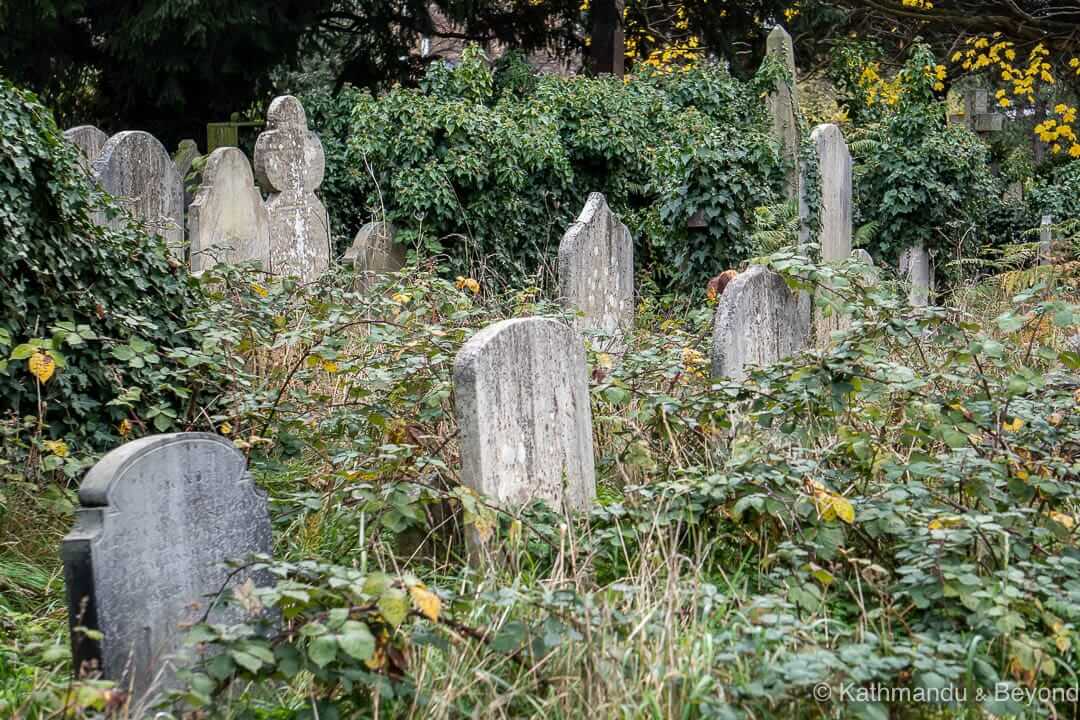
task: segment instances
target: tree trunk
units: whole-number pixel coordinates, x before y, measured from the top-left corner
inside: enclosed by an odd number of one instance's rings
[[[593,0],[591,6],[592,28],[590,50],[590,70],[596,75],[607,73],[621,78],[624,74],[625,39],[622,23],[623,10],[625,0]]]

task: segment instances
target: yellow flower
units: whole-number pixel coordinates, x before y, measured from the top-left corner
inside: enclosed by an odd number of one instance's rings
[[[64,458],[69,455],[69,448],[65,442],[61,440],[51,440],[43,442],[45,449],[57,457]]]
[[[42,384],[46,383],[52,376],[55,370],[55,362],[51,356],[44,352],[37,351],[28,359],[28,368],[31,374]]]
[[[322,364],[322,368],[328,373],[333,374],[337,373],[339,368],[336,362],[329,360],[323,360]]]
[[[117,429],[120,436],[125,438],[131,431],[131,425],[129,421],[125,417],[119,424]]]
[[[268,290],[264,287],[258,283],[252,282],[251,287],[252,291],[260,297],[264,298],[268,296]]]
[[[1005,97],[1003,97],[998,100],[998,105],[1004,108],[1008,108],[1011,105],[1011,101]]]
[[[1069,149],[1069,153],[1070,157],[1074,158],[1080,158],[1080,144],[1073,143]]]
[[[403,293],[394,293],[391,298],[395,303],[402,304],[406,304],[411,300],[411,296],[407,294]]]
[[[232,433],[233,429],[230,423],[224,422],[219,426],[219,430],[222,435],[228,435]]]

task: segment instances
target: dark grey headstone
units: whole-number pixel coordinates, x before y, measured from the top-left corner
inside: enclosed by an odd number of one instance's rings
[[[62,547],[76,672],[94,662],[104,676],[140,697],[171,686],[185,629],[201,620],[209,606],[211,622],[238,622],[237,611],[212,604],[231,572],[224,562],[271,550],[271,534],[266,500],[248,474],[244,456],[223,437],[201,433],[178,433],[140,438],[109,453],[88,472],[79,489],[80,506],[74,529],[65,537]],[[80,626],[98,630],[105,636],[98,643],[73,630]],[[244,572],[231,579],[230,587],[246,581]]]
[[[343,258],[345,262],[353,265],[358,277],[357,289],[366,290],[378,283],[381,277],[400,270],[404,267],[407,257],[406,246],[394,241],[395,229],[390,223],[380,221],[366,223],[358,232],[351,247],[347,250]]]

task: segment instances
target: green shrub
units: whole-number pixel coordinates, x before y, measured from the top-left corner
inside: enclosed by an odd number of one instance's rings
[[[183,346],[184,313],[195,297],[188,286],[186,268],[170,258],[163,242],[132,225],[120,231],[98,227],[91,219],[95,211],[118,212],[116,205],[92,188],[77,159],[77,149],[65,141],[48,111],[31,95],[0,79],[0,254],[0,301],[6,312],[0,323],[0,414],[35,418],[26,425],[38,438],[66,439],[84,448],[103,450],[117,443],[117,425],[126,419],[136,432],[144,423],[159,431],[170,428],[180,413],[180,403],[192,394],[179,375],[180,362],[167,356],[167,350]],[[53,360],[53,375],[40,383],[29,370],[30,361],[46,362]],[[52,456],[63,458],[67,453],[66,443],[61,449]]]
[[[1080,160],[1074,160],[1054,167],[1044,175],[1036,179],[1026,198],[1030,209],[1030,220],[1034,226],[1043,215],[1050,215],[1055,223],[1070,219],[1080,218]]]
[[[670,74],[642,73],[627,80],[531,76],[513,59],[493,71],[478,52],[471,49],[458,66],[434,65],[419,89],[395,88],[381,98],[349,90],[335,98],[309,98],[313,124],[328,146],[349,144],[345,157],[330,151],[323,191],[335,220],[339,251],[368,216],[381,216],[397,225],[403,242],[422,247],[424,255],[446,254],[442,269],[449,274],[488,274],[507,284],[552,263],[562,233],[579,213],[589,192],[602,191],[635,237],[638,266],[649,268],[663,286],[690,286],[750,253],[747,228],[753,208],[776,198],[780,182],[780,159],[765,130],[759,87],[734,81],[720,66],[706,66]],[[700,211],[708,229],[687,230],[687,220]],[[345,134],[340,115],[350,102],[355,106]]]

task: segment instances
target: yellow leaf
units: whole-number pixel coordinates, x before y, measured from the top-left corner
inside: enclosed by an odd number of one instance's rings
[[[847,524],[853,524],[855,519],[855,514],[853,505],[844,497],[837,495],[832,497],[832,505],[835,510],[836,515]]]
[[[427,589],[422,584],[418,583],[409,589],[410,594],[414,605],[419,612],[432,621],[438,621],[441,609],[441,599],[434,593]]]
[[[219,426],[219,430],[222,435],[227,435],[231,434],[233,429],[230,423],[224,422]]]
[[[252,282],[251,287],[252,291],[260,297],[264,298],[268,296],[268,290],[264,287],[258,283]]]
[[[1073,516],[1056,511],[1050,511],[1047,515],[1053,520],[1067,529],[1072,530],[1075,525],[1075,520]]]
[[[128,419],[124,418],[119,424],[117,429],[120,436],[125,438],[131,431],[131,425]]]
[[[55,370],[55,362],[52,357],[42,351],[37,351],[28,359],[28,367],[31,374],[42,384],[46,383],[52,376]]]
[[[323,370],[330,374],[334,374],[338,372],[338,366],[336,362],[329,360],[322,360],[322,366]]]
[[[1015,432],[1023,427],[1024,422],[1021,418],[1017,417],[1010,422],[1004,423],[1002,427],[1005,431],[1010,432]]]
[[[65,442],[61,440],[50,440],[44,442],[45,449],[55,456],[63,458],[67,457],[69,453],[69,449]]]

